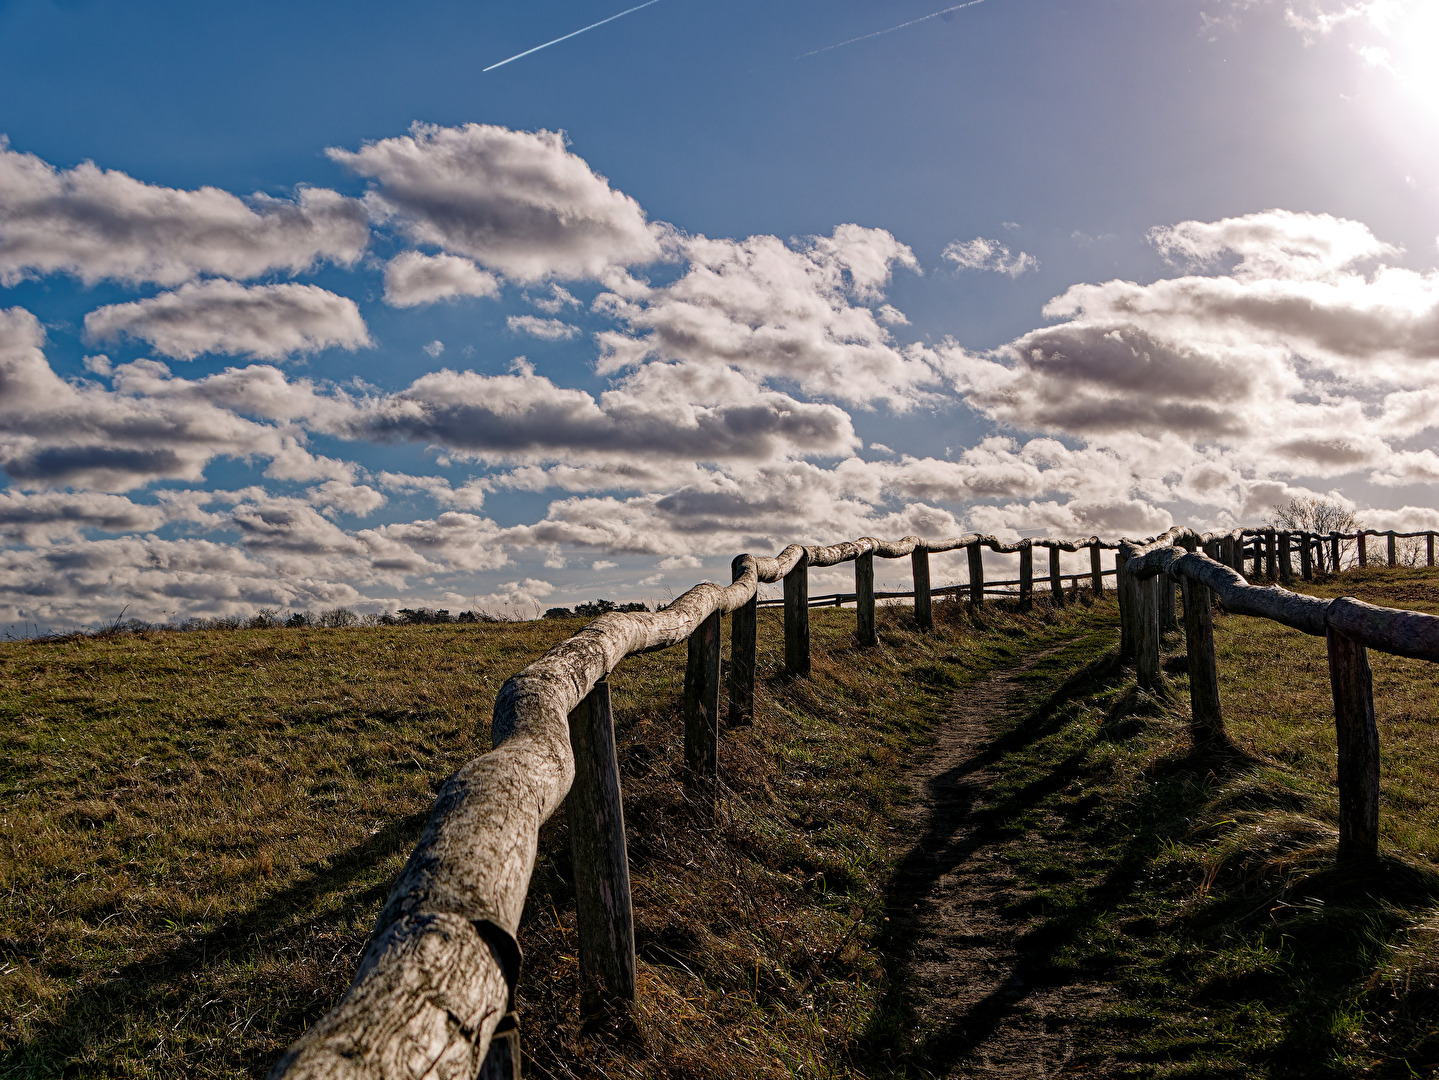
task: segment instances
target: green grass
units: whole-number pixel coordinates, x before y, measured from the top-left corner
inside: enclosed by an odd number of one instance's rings
[[[447,774],[488,745],[489,711],[501,681],[583,622],[579,620],[501,625],[160,633],[0,644],[0,1076],[262,1076],[284,1047],[343,993],[375,917]],[[1113,639],[1113,604],[1020,614],[994,611],[974,626],[958,604],[939,604],[936,632],[917,634],[905,609],[882,609],[878,649],[855,647],[852,611],[814,612],[814,677],[794,682],[780,676],[779,612],[761,611],[757,722],[722,734],[721,757],[726,789],[717,823],[697,816],[680,788],[682,650],[626,660],[612,681],[635,893],[641,996],[636,1026],[619,1033],[580,1027],[574,917],[563,812],[547,825],[519,937],[527,953],[518,1005],[531,1075],[684,1076],[889,1075],[898,1050],[873,1034],[902,1028],[905,1007],[876,943],[882,933],[887,875],[905,847],[902,770],[958,688],[1039,648],[1068,640]]]
[[[1431,1076],[1439,1063],[1439,826],[1439,774],[1434,753],[1439,667],[1371,654],[1383,765],[1380,862],[1370,868],[1335,870],[1337,822],[1333,720],[1323,642],[1262,620],[1221,615],[1215,620],[1221,697],[1232,745],[1198,749],[1190,743],[1182,638],[1169,640],[1167,692],[1154,697],[1136,690],[1130,673],[1099,665],[1054,693],[1061,672],[1036,669],[1024,677],[1031,687],[1011,712],[994,800],[1013,836],[998,846],[1022,878],[1013,914],[1031,923],[1024,939],[1025,964],[1033,980],[1109,984],[1119,995],[1099,1016],[1074,1019],[1086,1046],[1075,1062],[1105,1075],[1226,1077]],[[1386,569],[1350,573],[1312,586],[1317,595],[1352,595],[1389,606],[1439,610],[1439,574]]]

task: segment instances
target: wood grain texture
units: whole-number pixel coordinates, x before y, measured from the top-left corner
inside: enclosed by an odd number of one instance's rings
[[[702,621],[689,637],[683,699],[684,739],[684,779],[694,798],[714,814],[718,793],[718,748],[721,640],[721,611],[715,610]]]
[[[731,613],[731,652],[728,682],[728,706],[727,721],[730,726],[747,725],[753,723],[757,644],[757,617],[758,597],[757,593]],[[732,571],[735,580],[740,580],[744,575],[743,555],[734,560]]]
[[[1182,580],[1187,669],[1190,683],[1191,711],[1191,739],[1197,745],[1222,739],[1225,733],[1219,697],[1216,654],[1213,633],[1211,596],[1207,587],[1198,581],[1186,576]]]
[[[1019,590],[1019,604],[1022,610],[1027,611],[1031,609],[1033,596],[1033,546],[1027,544],[1021,546],[1019,553],[1020,559]]]
[[[635,1001],[636,973],[633,915],[619,772],[608,683],[602,680],[569,715],[569,725],[576,763],[575,779],[565,801],[575,889],[581,979],[582,1011],[591,1015],[614,1003],[629,1003]]]
[[[786,673],[792,677],[807,678],[811,673],[808,580],[807,563],[801,560],[784,577],[784,652]]]
[[[1159,584],[1158,575],[1137,580],[1135,589],[1136,639],[1136,669],[1138,685],[1142,688],[1153,691],[1162,690],[1162,677],[1160,669],[1160,621]]]
[[[1338,861],[1352,863],[1373,859],[1378,853],[1378,814],[1380,763],[1378,737],[1373,708],[1371,671],[1364,644],[1331,627],[1327,634],[1327,652],[1335,712],[1338,755],[1337,773],[1340,814]]]
[[[916,548],[911,554],[911,564],[915,603],[914,614],[917,625],[923,630],[933,629],[933,622],[929,552],[923,548]]]
[[[1051,600],[1057,608],[1063,606],[1064,602],[1063,582],[1061,576],[1060,555],[1061,549],[1056,545],[1048,545],[1048,551]]]
[[[968,560],[970,604],[975,608],[982,606],[984,599],[984,575],[982,555],[980,543],[977,541],[967,546],[967,562]]]
[[[1102,596],[1104,589],[1101,556],[1101,548],[1098,543],[1094,543],[1089,546],[1090,554],[1090,565],[1091,590],[1095,597]]]
[[[856,635],[860,646],[872,646],[878,643],[875,621],[874,556],[872,552],[863,552],[854,559],[856,591]]]
[[[1119,654],[1121,662],[1131,661],[1136,653],[1136,626],[1131,595],[1132,591],[1132,578],[1128,569],[1129,559],[1122,548],[1115,554],[1116,572],[1116,590],[1120,621],[1120,637]]]

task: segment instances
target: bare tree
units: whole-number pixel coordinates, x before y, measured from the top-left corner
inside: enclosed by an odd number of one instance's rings
[[[1356,513],[1334,500],[1300,495],[1273,506],[1266,524],[1279,530],[1293,532],[1308,532],[1326,536],[1331,532],[1351,533],[1362,527]],[[1353,541],[1342,541],[1340,548],[1340,566],[1331,568],[1336,570],[1354,563]],[[1317,567],[1322,572],[1330,560],[1326,545],[1319,545]]]

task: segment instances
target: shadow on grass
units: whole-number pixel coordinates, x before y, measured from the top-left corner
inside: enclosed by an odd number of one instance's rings
[[[1193,838],[1194,822],[1214,819],[1219,797],[1241,783],[1263,803],[1262,763],[1221,737],[1186,744],[1149,765],[1136,792],[1108,788],[1092,757],[1099,744],[1143,738],[1158,718],[1172,715],[1168,701],[1135,689],[1112,652],[1059,679],[1070,651],[1060,650],[1012,676],[1008,729],[963,762],[928,781],[934,812],[892,879],[879,944],[890,982],[855,1055],[877,1075],[942,1074],[974,1055],[1044,987],[1127,987],[1105,1017],[1049,1017],[1046,1023],[1081,1026],[1091,1059],[1105,1059],[1117,1071],[1179,1068],[1185,1075],[1292,1076],[1351,1075],[1346,1056],[1364,996],[1387,952],[1419,912],[1439,904],[1439,875],[1388,857],[1357,867],[1335,867],[1332,841],[1290,862],[1265,868],[1263,851],[1244,852],[1201,890],[1195,880],[1162,881],[1160,856]],[[973,963],[958,958],[954,970],[983,984],[985,994],[956,1011],[927,1000],[913,969],[932,948],[918,911],[943,879],[970,861],[1004,855],[1015,869],[1018,898],[1001,910],[1023,928],[1012,945],[994,950],[1007,966],[997,972],[985,964],[982,941],[957,946],[977,953]],[[1024,840],[1041,810],[1062,822],[1046,836],[1081,879],[1066,888],[1047,888],[1044,873],[1025,864]],[[1439,1060],[1439,1029],[1432,1016],[1408,1017],[1410,1047]],[[1099,730],[1065,732],[1083,702],[1102,707]],[[1163,926],[1150,916],[1166,900],[1197,898]],[[1376,1075],[1417,1076],[1398,1056],[1378,1066]],[[999,776],[991,792],[980,791],[971,778],[986,769]],[[1250,1013],[1274,1018],[1266,1035],[1245,1017]],[[1288,792],[1275,787],[1273,811],[1283,813]],[[1239,961],[1258,954],[1275,960],[1250,967]],[[1076,780],[1090,795],[1071,797]]]
[[[1006,1020],[1025,1007],[1035,988],[1069,982],[1091,983],[1108,975],[1104,963],[1076,966],[1066,953],[1095,928],[1103,913],[1125,909],[1162,842],[1158,830],[1142,830],[1113,856],[1101,878],[1061,901],[1042,888],[1031,899],[1009,905],[1006,914],[1020,921],[1039,920],[1017,940],[1014,960],[1008,971],[983,975],[991,990],[957,1015],[946,1017],[915,1042],[924,992],[911,973],[925,932],[916,910],[941,880],[972,859],[999,854],[1026,835],[1025,818],[1088,774],[1090,745],[1068,746],[1056,759],[1044,760],[1042,744],[1070,724],[1078,702],[1113,698],[1099,739],[1127,739],[1160,705],[1153,697],[1125,687],[1126,677],[1115,651],[1096,657],[1057,681],[1074,659],[1074,649],[1062,649],[1037,658],[1012,677],[1017,686],[1005,708],[1015,722],[968,759],[928,782],[934,810],[923,834],[899,865],[886,900],[887,923],[878,943],[892,978],[857,1054],[883,1075],[938,1074],[973,1055]],[[1226,742],[1206,744],[1162,766],[1174,777],[1209,778],[1184,801],[1171,802],[1164,816],[1180,821],[1202,801],[1204,787],[1255,764]],[[1070,805],[1071,820],[1062,831],[1077,865],[1092,861],[1087,822],[1097,808],[1092,796]],[[990,800],[965,779],[998,764],[1024,759],[1015,783],[1001,783]]]
[[[328,869],[313,863],[301,879],[198,935],[182,929],[179,942],[129,963],[98,984],[82,987],[69,995],[62,1013],[31,1037],[18,1042],[0,1057],[0,1077],[78,1076],[78,1062],[87,1047],[114,1037],[122,1025],[145,1030],[147,1013],[164,1029],[173,1024],[177,999],[200,995],[205,974],[258,959],[303,951],[305,942],[324,928],[356,920],[378,907],[389,893],[389,881],[375,883],[341,897],[336,905],[321,905],[324,898],[344,893],[392,855],[409,850],[417,841],[429,816],[429,809],[390,822],[366,840],[330,857]],[[267,1028],[297,1035],[333,1003],[276,994],[268,999]],[[241,1054],[250,1070],[262,1074],[273,1062]],[[201,1004],[197,997],[192,1012],[221,1002]]]

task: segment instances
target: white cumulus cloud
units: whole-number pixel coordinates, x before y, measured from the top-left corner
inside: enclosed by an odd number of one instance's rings
[[[145,341],[166,356],[188,360],[205,353],[275,359],[337,346],[351,351],[373,344],[355,302],[316,286],[291,283],[249,286],[230,281],[216,280],[183,285],[180,289],[147,299],[102,307],[85,316],[85,334],[91,340],[102,341],[128,337]]]
[[[608,267],[655,261],[662,253],[659,231],[650,226],[636,200],[614,189],[581,158],[568,150],[563,132],[521,132],[494,125],[472,124],[452,128],[416,123],[408,135],[367,142],[358,151],[330,148],[330,158],[377,183],[366,199],[377,219],[395,224],[414,241],[464,256],[517,281],[595,277]]]
[[[85,162],[70,170],[60,170],[33,155],[15,152],[0,135],[0,285],[11,285],[29,276],[70,273],[88,284],[104,279],[176,285],[203,274],[248,279],[277,270],[299,273],[324,260],[351,266],[368,245],[369,230],[363,205],[327,189],[301,187],[292,201],[258,194],[246,200],[212,186],[189,191],[145,183],[123,173]]]
[[[412,307],[463,297],[493,297],[499,294],[499,281],[494,275],[477,267],[471,260],[453,255],[427,255],[417,251],[406,251],[398,255],[387,264],[385,272],[385,300],[390,305],[403,308]]]

